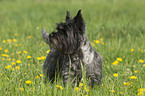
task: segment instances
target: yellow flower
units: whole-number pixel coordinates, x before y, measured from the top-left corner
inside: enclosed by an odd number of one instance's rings
[[[76,92],[79,88],[80,87],[75,87]]]
[[[100,38],[100,41],[103,41],[103,38]]]
[[[48,49],[46,53],[49,53],[51,51],[49,50]]]
[[[22,51],[26,54],[29,52],[26,51]]]
[[[13,42],[17,42],[17,40],[15,39],[13,39]]]
[[[62,90],[64,88],[62,86],[58,86],[60,87],[58,88]]]
[[[17,60],[16,63],[22,63],[21,60]]]
[[[15,44],[15,48],[16,47],[19,45]]]
[[[18,80],[21,81],[22,81],[22,79]]]
[[[26,37],[29,39],[33,37],[31,36]]]
[[[2,50],[2,47],[0,47],[0,50]]]
[[[31,57],[32,56],[27,56],[27,59],[30,59]]]
[[[3,54],[1,55],[4,57],[9,57],[9,55]]]
[[[13,62],[12,61],[12,65],[15,65],[17,63]]]
[[[42,46],[42,44],[39,45]]]
[[[5,49],[4,52],[7,53],[8,51],[9,50]]]
[[[35,76],[36,79],[40,78],[38,77],[40,76]]]
[[[136,95],[144,95],[145,89],[145,88],[141,88],[139,89],[138,90],[138,94]]]
[[[12,59],[8,58],[7,61],[10,61]]]
[[[12,67],[13,66],[9,65],[4,68],[7,69],[8,69]]]
[[[10,80],[8,76],[7,79],[8,80]]]
[[[117,66],[118,62],[119,63],[116,59],[112,64],[116,66]]]
[[[130,84],[126,82],[124,82],[124,83],[125,86],[129,86]]]
[[[140,71],[136,70],[135,69],[134,73],[138,73]]]
[[[47,58],[45,56],[41,56],[42,61],[43,60]]]
[[[92,41],[91,44],[93,48],[95,45]]]
[[[24,91],[24,88],[18,88],[23,91]]]
[[[33,82],[29,80],[28,81],[27,79],[26,84],[32,84]]]
[[[131,79],[137,79],[137,76],[130,76],[132,77],[128,77]]]
[[[3,75],[2,73],[1,76]]]
[[[122,61],[122,58],[117,58],[118,61]]]
[[[86,89],[87,92],[89,92],[89,89]]]
[[[43,74],[40,74],[40,77],[43,77]]]
[[[17,66],[14,68],[20,70],[20,66]]]
[[[10,39],[8,39],[7,42],[10,43],[13,41]]]
[[[145,66],[145,64],[142,65]]]
[[[143,95],[143,92],[141,91],[139,91],[137,95]]]
[[[83,86],[83,82],[82,84],[81,82],[79,86]]]
[[[17,54],[20,54],[22,52],[18,51]]]
[[[114,77],[118,77],[118,74],[116,73],[113,74]]]
[[[139,63],[144,63],[144,60],[140,59],[139,58]]]
[[[6,43],[6,40],[3,40],[3,43]]]
[[[18,34],[16,33],[13,35],[18,36]]]
[[[30,66],[30,64],[27,65]]]
[[[37,60],[41,60],[41,57],[37,57]]]
[[[115,91],[113,90],[109,90],[109,92],[115,93]]]
[[[57,88],[59,88],[59,85],[56,85]]]
[[[98,40],[94,40],[95,43],[98,44],[101,42]]]
[[[24,73],[25,76],[27,73]]]
[[[134,50],[135,49],[131,49],[132,53]]]

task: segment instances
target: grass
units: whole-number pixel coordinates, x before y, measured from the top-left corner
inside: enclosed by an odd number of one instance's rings
[[[144,41],[145,33],[145,10],[145,0],[120,0],[122,1],[114,0],[79,0],[81,1],[73,0],[52,0],[54,1],[48,0],[1,0],[0,3],[0,44],[0,94],[4,96],[6,95],[11,96],[29,96],[33,95],[40,96],[46,95],[47,96],[86,96],[84,95],[93,96],[108,96],[112,95],[119,96],[131,96],[140,95],[144,96],[145,86],[145,39]],[[70,84],[69,86],[64,88],[61,80],[57,81],[52,85],[49,83],[45,85],[43,82],[43,78],[42,65],[45,59],[44,57],[48,54],[49,47],[44,41],[41,35],[41,30],[42,28],[46,29],[49,34],[55,29],[55,23],[59,22],[64,21],[66,12],[68,9],[74,17],[79,9],[82,9],[82,13],[85,20],[87,28],[86,32],[88,37],[91,42],[93,47],[100,53],[103,58],[103,84],[98,86],[93,89],[85,85],[74,88],[72,88]],[[31,58],[27,58],[27,56],[31,56]]]

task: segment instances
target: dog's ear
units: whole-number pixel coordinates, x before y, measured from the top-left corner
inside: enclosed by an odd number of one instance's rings
[[[70,16],[70,12],[68,11],[66,11],[67,15],[66,13],[66,22],[69,22],[71,18]]]
[[[81,11],[80,9],[77,14],[73,19],[74,21],[73,20],[74,23],[82,33],[83,32],[85,31],[85,23],[82,16]]]
[[[42,36],[46,42],[47,43],[49,44],[49,34],[43,29],[40,31],[42,32]]]

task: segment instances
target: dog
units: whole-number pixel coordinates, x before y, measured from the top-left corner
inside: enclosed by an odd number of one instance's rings
[[[89,83],[92,87],[95,85],[101,84],[103,75],[102,74],[102,59],[99,53],[91,46],[90,41],[89,41],[85,32],[85,22],[82,16],[81,11],[82,10],[79,10],[76,16],[73,18],[70,17],[70,13],[68,10],[66,13],[66,19],[64,23],[60,22],[62,23],[57,24],[57,28],[56,26],[57,31],[50,34],[48,34],[44,29],[40,30],[42,31],[42,36],[47,43],[48,43],[50,47],[50,51],[46,58],[46,59],[43,65],[43,71],[45,78],[46,81],[50,81],[53,83],[56,74],[60,74],[63,78],[63,84],[66,85],[68,81],[72,82],[72,85],[75,86],[81,81],[82,77],[82,68],[85,69],[85,73],[87,78],[88,78]]]

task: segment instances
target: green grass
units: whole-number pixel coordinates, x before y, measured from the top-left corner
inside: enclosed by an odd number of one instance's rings
[[[79,1],[75,0],[11,0],[0,0],[0,65],[0,94],[3,96],[30,96],[34,95],[39,96],[86,96],[84,95],[93,96],[132,96],[139,95],[139,90],[137,89],[144,88],[145,90],[145,66],[143,66],[144,63],[139,62],[140,59],[145,61],[145,10],[145,1],[143,0],[82,0]],[[57,81],[52,85],[49,83],[45,85],[43,82],[42,71],[42,66],[44,59],[40,60],[36,57],[46,56],[47,55],[46,51],[49,50],[49,46],[45,43],[41,35],[41,30],[42,28],[46,29],[49,34],[55,29],[55,23],[59,22],[64,21],[67,9],[71,12],[71,16],[75,16],[79,9],[82,9],[82,13],[85,20],[87,28],[86,32],[89,39],[92,43],[93,47],[100,53],[103,58],[103,85],[95,86],[94,90],[87,86],[86,86],[89,92],[85,89],[85,83],[82,89],[80,86],[79,89],[72,88],[70,84],[64,88],[61,79]],[[112,64],[119,57],[123,59],[119,62],[117,66]],[[99,44],[95,44],[94,40],[98,40],[101,42]],[[116,78],[112,75],[117,72],[118,76]],[[30,84],[26,84],[27,79],[31,81]],[[131,79],[130,76],[135,76],[138,78]],[[22,63],[17,63],[15,62],[20,59]],[[63,89],[56,87],[56,85],[62,86]],[[129,84],[128,86],[124,85],[124,81]],[[27,60],[27,56],[31,56],[31,58]],[[15,66],[20,67],[19,71]],[[12,65],[12,62],[14,62],[17,64]],[[10,68],[6,67],[11,64]],[[103,41],[99,40],[103,37]],[[132,53],[131,49],[135,49]],[[9,50],[6,54],[5,50]],[[16,42],[12,41],[16,39]],[[25,50],[28,53],[24,53]],[[3,56],[4,54],[9,56]],[[137,73],[133,72],[137,70]],[[140,93],[144,93],[141,90]],[[6,41],[4,44],[4,40]]]

